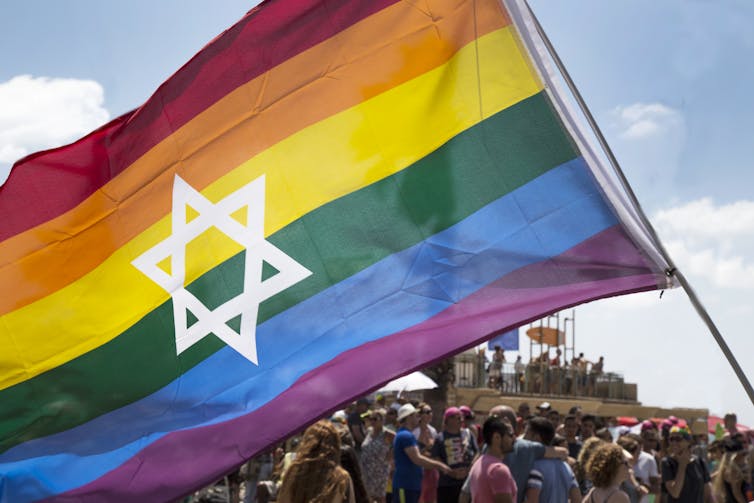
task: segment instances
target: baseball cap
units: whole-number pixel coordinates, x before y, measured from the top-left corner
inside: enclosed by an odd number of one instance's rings
[[[446,419],[451,416],[457,415],[462,416],[462,414],[461,410],[457,407],[449,407],[445,410],[444,414],[444,418]]]

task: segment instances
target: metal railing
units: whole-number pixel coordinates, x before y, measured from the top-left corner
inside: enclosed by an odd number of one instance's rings
[[[455,386],[460,387],[486,387],[498,390],[505,394],[537,394],[555,396],[566,396],[591,397],[618,400],[635,400],[635,393],[629,392],[621,374],[613,372],[599,373],[581,373],[571,366],[563,367],[555,367],[539,363],[525,365],[518,373],[513,363],[504,363],[499,378],[496,372],[489,373],[489,365],[482,354],[463,353],[455,357]]]

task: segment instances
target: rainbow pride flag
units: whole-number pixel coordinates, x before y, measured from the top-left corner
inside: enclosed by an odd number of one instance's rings
[[[671,286],[657,248],[592,150],[553,82],[527,12],[515,1],[483,0],[281,0],[264,2],[207,46],[158,89],[145,104],[70,145],[30,156],[16,163],[0,193],[0,497],[12,502],[57,499],[76,501],[168,501],[214,481],[260,451],[348,401],[395,378],[554,311],[598,298]]]

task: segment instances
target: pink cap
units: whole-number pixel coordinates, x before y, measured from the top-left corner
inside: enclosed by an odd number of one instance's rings
[[[444,418],[446,419],[451,416],[457,415],[462,416],[462,414],[461,410],[457,407],[450,407],[445,410],[444,414]]]

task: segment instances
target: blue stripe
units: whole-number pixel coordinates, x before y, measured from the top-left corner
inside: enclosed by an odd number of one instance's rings
[[[492,203],[452,227],[374,265],[266,321],[256,329],[260,367],[255,367],[227,346],[161,390],[145,398],[73,429],[19,445],[0,455],[0,495],[12,501],[38,499],[79,487],[101,476],[169,432],[232,419],[260,407],[293,384],[300,376],[332,359],[335,355],[424,321],[499,278],[522,267],[556,256],[618,222],[604,203],[583,160],[579,158],[562,165]]]

